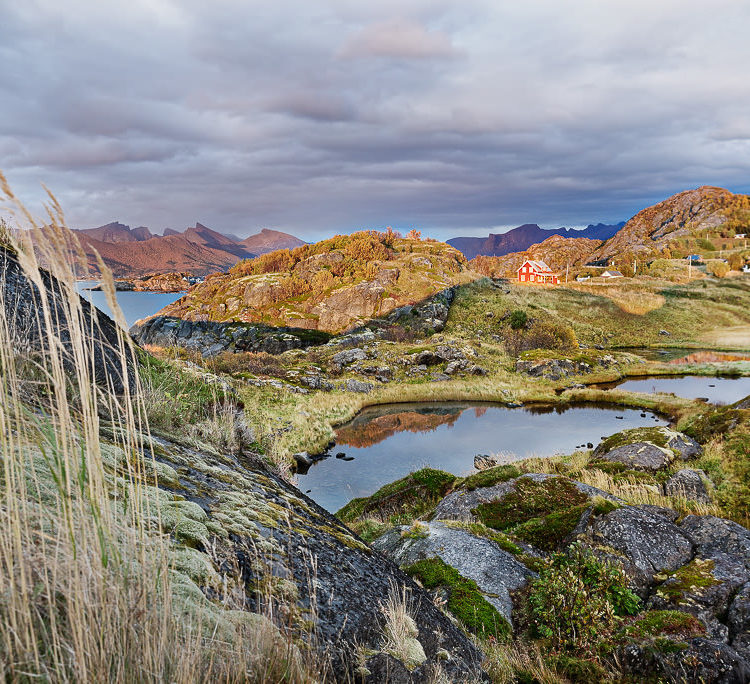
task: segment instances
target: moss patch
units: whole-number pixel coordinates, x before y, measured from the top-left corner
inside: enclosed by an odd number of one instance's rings
[[[604,440],[598,448],[600,453],[606,453],[618,447],[637,442],[648,442],[662,448],[667,448],[670,436],[670,432],[659,425],[658,427],[645,427],[626,430],[616,433]]]
[[[486,526],[502,531],[511,530],[514,535],[544,550],[554,549],[575,527],[588,504],[588,497],[580,491],[566,478],[556,477],[537,482],[528,478],[519,478],[515,485],[515,490],[499,500],[481,504],[472,511]]]
[[[665,636],[684,638],[690,638],[705,635],[705,627],[698,618],[687,613],[673,610],[659,610],[646,612],[635,620],[626,630],[627,635],[636,638],[647,638]]]
[[[500,465],[495,467],[484,470],[466,477],[460,484],[460,488],[469,490],[469,491],[482,487],[487,487],[516,478],[522,475],[522,471],[514,465]]]
[[[448,491],[456,480],[456,476],[446,472],[429,468],[424,468],[381,488],[369,497],[354,499],[336,513],[340,520],[348,523],[364,515],[375,513],[383,517],[389,517],[391,524],[407,524],[417,517],[432,509]]]
[[[447,608],[456,617],[473,633],[486,637],[505,637],[511,633],[511,627],[505,618],[482,596],[476,583],[464,577],[453,568],[444,563],[440,558],[422,560],[405,568],[406,572],[419,580],[426,589],[445,588],[448,592]]]
[[[656,575],[657,579],[664,580],[655,593],[660,597],[675,605],[682,603],[686,594],[699,592],[703,589],[721,583],[713,576],[714,561],[709,560],[696,559],[673,572]]]

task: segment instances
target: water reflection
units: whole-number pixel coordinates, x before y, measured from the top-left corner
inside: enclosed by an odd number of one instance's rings
[[[615,388],[628,391],[647,393],[673,393],[678,396],[692,399],[703,398],[714,404],[731,404],[750,395],[750,377],[740,377],[694,376],[687,375],[676,377],[658,377],[637,378],[611,383],[604,383],[598,386],[604,389],[610,389]]]
[[[649,412],[610,406],[593,405],[579,406],[539,406],[516,408],[484,403],[449,402],[394,405],[366,408],[350,423],[338,430],[336,444],[329,457],[312,465],[307,473],[298,475],[299,487],[329,511],[337,510],[352,498],[371,494],[380,487],[422,467],[429,466],[462,475],[472,472],[474,456],[478,454],[501,454],[506,461],[535,456],[546,457],[559,453],[570,453],[582,445],[599,443],[600,439],[623,429],[648,425],[665,425],[666,421]]]

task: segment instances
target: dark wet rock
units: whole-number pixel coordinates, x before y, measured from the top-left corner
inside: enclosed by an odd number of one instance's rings
[[[683,533],[687,535],[695,545],[697,554],[705,558],[710,557],[717,552],[725,553],[743,563],[750,571],[750,530],[732,521],[709,515],[705,516],[689,515],[682,522],[680,526]]]
[[[189,524],[197,528],[196,539],[206,539],[216,558],[231,560],[217,570],[243,579],[249,589],[246,610],[256,610],[254,589],[260,581],[293,586],[291,604],[306,619],[312,619],[315,647],[334,656],[333,681],[353,681],[358,664],[354,649],[362,647],[373,655],[383,650],[385,617],[380,608],[391,591],[406,592],[425,662],[410,673],[411,682],[427,682],[430,669],[440,664],[451,682],[481,678],[481,655],[463,633],[432,603],[432,597],[391,561],[371,549],[328,512],[264,466],[261,461],[229,454],[213,455],[182,447],[156,439],[157,459],[161,467],[179,471],[179,479],[164,488],[187,499],[202,514]],[[451,657],[444,659],[445,650]]]
[[[353,379],[348,379],[344,384],[344,389],[347,391],[357,393],[368,393],[372,390],[374,386],[372,383],[364,382]]]
[[[404,664],[393,656],[387,653],[380,652],[365,661],[364,669],[362,673],[363,679],[358,679],[366,684],[379,684],[386,682],[397,684],[411,684],[413,681],[411,674]]]
[[[439,558],[459,572],[463,577],[475,581],[485,599],[508,621],[512,622],[512,607],[511,592],[523,587],[530,577],[536,576],[512,555],[490,540],[473,534],[462,528],[440,521],[418,525],[417,533],[410,527],[399,527],[392,529],[373,543],[373,548],[387,555],[402,567],[430,558]]]
[[[677,684],[697,682],[704,684],[745,684],[750,676],[747,664],[733,648],[720,641],[697,637],[684,644],[668,640],[658,643],[632,644],[621,649],[621,660],[626,671],[639,678],[647,674],[650,679]]]
[[[628,576],[632,589],[642,597],[646,596],[649,588],[654,582],[654,576],[664,570],[675,570],[691,560],[693,553],[693,545],[687,535],[677,526],[662,516],[635,507],[625,506],[604,515],[594,517],[585,535],[586,543],[620,563]]]
[[[51,329],[47,327],[43,314],[42,299],[39,289],[25,274],[16,256],[8,249],[0,245],[0,289],[10,336],[16,353],[31,354],[46,351],[53,335],[61,342],[64,368],[73,375],[76,363],[68,316],[70,309],[66,303],[69,296],[64,285],[46,271],[41,270],[41,280],[50,309]],[[135,388],[135,358],[127,351],[124,374],[119,348],[117,326],[109,317],[96,309],[85,299],[73,294],[80,303],[83,329],[92,331],[90,339],[93,351],[93,374],[95,382],[104,386],[111,386],[115,393],[122,394],[128,387]]]
[[[707,476],[703,470],[686,469],[682,469],[677,472],[664,483],[664,493],[669,496],[678,496],[704,503],[710,503],[711,499],[710,490],[713,488]]]
[[[742,586],[736,594],[728,610],[727,617],[727,625],[729,629],[730,644],[750,663],[750,582]]]
[[[294,349],[299,349],[326,342],[330,336],[326,333],[314,330],[291,328],[276,328],[260,324],[228,323],[205,321],[190,321],[168,316],[155,316],[136,323],[129,331],[138,344],[165,347],[176,346],[200,352],[204,357],[213,356],[225,351],[261,351],[273,354],[278,354]]]

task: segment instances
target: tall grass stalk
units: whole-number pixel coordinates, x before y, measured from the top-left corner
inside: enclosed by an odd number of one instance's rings
[[[121,325],[113,345],[125,391],[117,395],[115,377],[101,378],[95,355],[97,315],[88,316],[75,288],[75,275],[87,264],[80,246],[65,225],[60,207],[50,193],[44,227],[22,206],[0,173],[0,189],[16,223],[22,221],[28,231],[3,231],[3,241],[37,289],[36,322],[48,333],[31,352],[21,346],[12,306],[0,306],[0,666],[6,681],[41,679],[49,681],[307,681],[306,669],[279,654],[278,632],[271,622],[238,620],[236,632],[228,637],[204,615],[185,614],[174,602],[169,538],[160,531],[158,511],[149,463],[147,414],[138,374],[127,373],[134,351],[115,297],[112,276],[99,258],[108,303]],[[40,263],[61,283],[57,295],[47,290]],[[3,276],[0,287],[4,302],[12,296]],[[101,436],[105,420],[107,439]]]

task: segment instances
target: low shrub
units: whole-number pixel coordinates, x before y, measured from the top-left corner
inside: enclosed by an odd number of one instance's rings
[[[526,605],[530,630],[533,635],[546,639],[554,649],[578,652],[595,652],[600,644],[612,637],[621,622],[621,616],[635,614],[640,606],[640,599],[628,588],[627,577],[618,565],[598,559],[593,552],[579,544],[574,544],[566,552],[553,554],[539,573],[539,577],[530,583]]]

